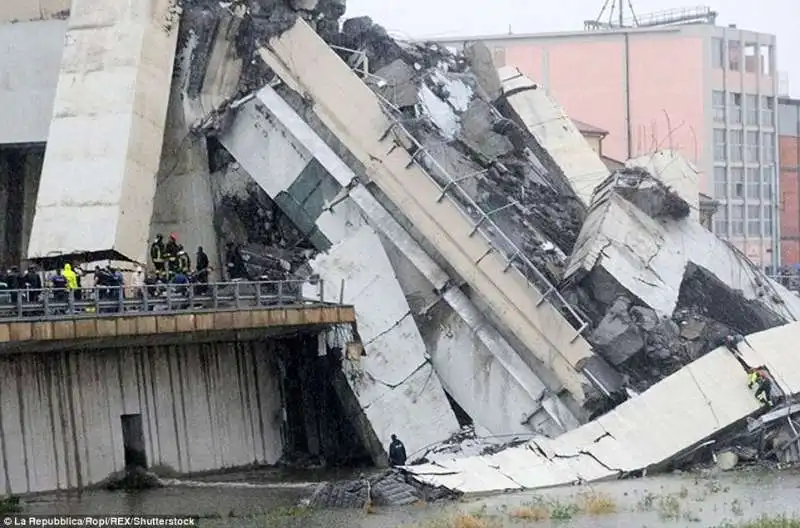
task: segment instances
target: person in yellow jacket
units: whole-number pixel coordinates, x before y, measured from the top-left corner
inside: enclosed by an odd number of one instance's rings
[[[62,272],[63,277],[66,279],[67,285],[67,290],[77,290],[78,286],[77,275],[72,269],[72,265],[68,263],[64,265]]]

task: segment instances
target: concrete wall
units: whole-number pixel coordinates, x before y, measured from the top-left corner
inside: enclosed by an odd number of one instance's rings
[[[44,144],[21,147],[0,147],[0,212],[0,265],[20,265],[25,256],[30,235],[44,154]]]
[[[64,20],[43,21],[0,25],[0,124],[0,144],[29,143],[46,142],[53,108],[67,24]],[[27,2],[10,2],[14,4],[27,4]]]
[[[122,414],[141,414],[148,465],[164,464],[180,472],[194,472],[249,464],[276,462],[282,451],[280,432],[281,402],[279,382],[268,343],[241,343],[70,352],[5,356],[0,361],[0,488],[7,494],[79,487],[98,482],[125,466],[121,420]]]
[[[779,199],[781,246],[781,257],[783,265],[792,266],[800,263],[800,137],[780,136],[780,195]]]
[[[0,23],[13,22],[17,23],[21,22],[66,17],[71,4],[71,0],[25,0],[23,1],[11,1],[3,2],[0,8]]]
[[[34,257],[51,256],[55,253],[116,252],[132,260],[145,261],[152,208],[174,62],[178,20],[170,0],[131,3],[123,0],[73,0],[57,91],[28,255]]]

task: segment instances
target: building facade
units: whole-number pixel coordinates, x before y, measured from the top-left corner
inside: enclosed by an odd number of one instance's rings
[[[797,266],[800,262],[800,99],[779,99],[779,111],[780,193],[779,203],[780,219],[780,231],[781,237],[780,244],[782,263],[787,266]]]
[[[624,160],[666,148],[675,150],[696,165],[703,175],[699,190],[720,203],[712,225],[715,232],[738,246],[754,263],[771,269],[777,249],[777,182],[776,97],[778,85],[775,36],[708,24],[685,25],[605,31],[453,38],[439,41],[449,47],[459,47],[469,41],[482,40],[492,48],[497,65],[513,65],[546,88],[572,118],[599,126],[610,132],[603,142],[604,156]]]

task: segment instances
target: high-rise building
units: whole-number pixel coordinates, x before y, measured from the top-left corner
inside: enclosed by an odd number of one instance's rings
[[[549,91],[573,119],[591,123],[609,132],[603,143],[604,155],[624,161],[660,149],[672,148],[694,163],[703,176],[698,191],[709,195],[720,204],[714,218],[713,230],[739,247],[754,263],[771,269],[777,253],[777,181],[776,100],[779,79],[776,73],[776,38],[772,35],[703,23],[660,25],[656,18],[647,25],[564,33],[504,35],[438,39],[450,48],[481,39],[493,50],[496,65],[513,65]],[[662,13],[665,22],[681,19],[680,13]]]
[[[800,99],[780,98],[779,103],[779,116],[780,188],[779,206],[781,239],[780,244],[782,263],[788,266],[796,266],[800,264]]]

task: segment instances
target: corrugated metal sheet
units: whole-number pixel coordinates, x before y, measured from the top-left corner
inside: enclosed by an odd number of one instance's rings
[[[178,19],[171,11],[173,1],[157,0],[143,3],[120,0],[73,0],[62,61],[28,253],[31,258],[51,257],[56,254],[94,253],[93,258],[126,258],[145,263],[157,172],[159,168],[176,46]]]
[[[538,439],[527,445],[506,450],[497,454],[409,467],[407,471],[419,481],[469,493],[486,493],[518,488],[533,489],[608,478],[658,465],[711,437],[726,427],[758,411],[761,406],[747,386],[747,374],[736,358],[724,346],[706,355],[595,421],[553,439]],[[754,364],[766,364],[787,394],[797,394],[800,389],[800,357],[795,353],[796,341],[800,333],[800,323],[794,323],[749,336],[746,354]]]
[[[121,414],[142,414],[147,457],[149,465],[163,464],[182,472],[196,472],[255,463],[275,463],[283,451],[280,433],[281,402],[279,382],[271,361],[272,355],[263,343],[223,344],[10,356],[0,357],[0,488],[7,493],[21,493],[70,488],[96,483],[124,467]]]
[[[585,205],[590,206],[593,190],[609,176],[609,171],[597,152],[595,152],[562,107],[532,81],[513,66],[505,66],[498,70],[504,93],[510,105],[539,144],[548,152],[572,186],[577,195]]]

